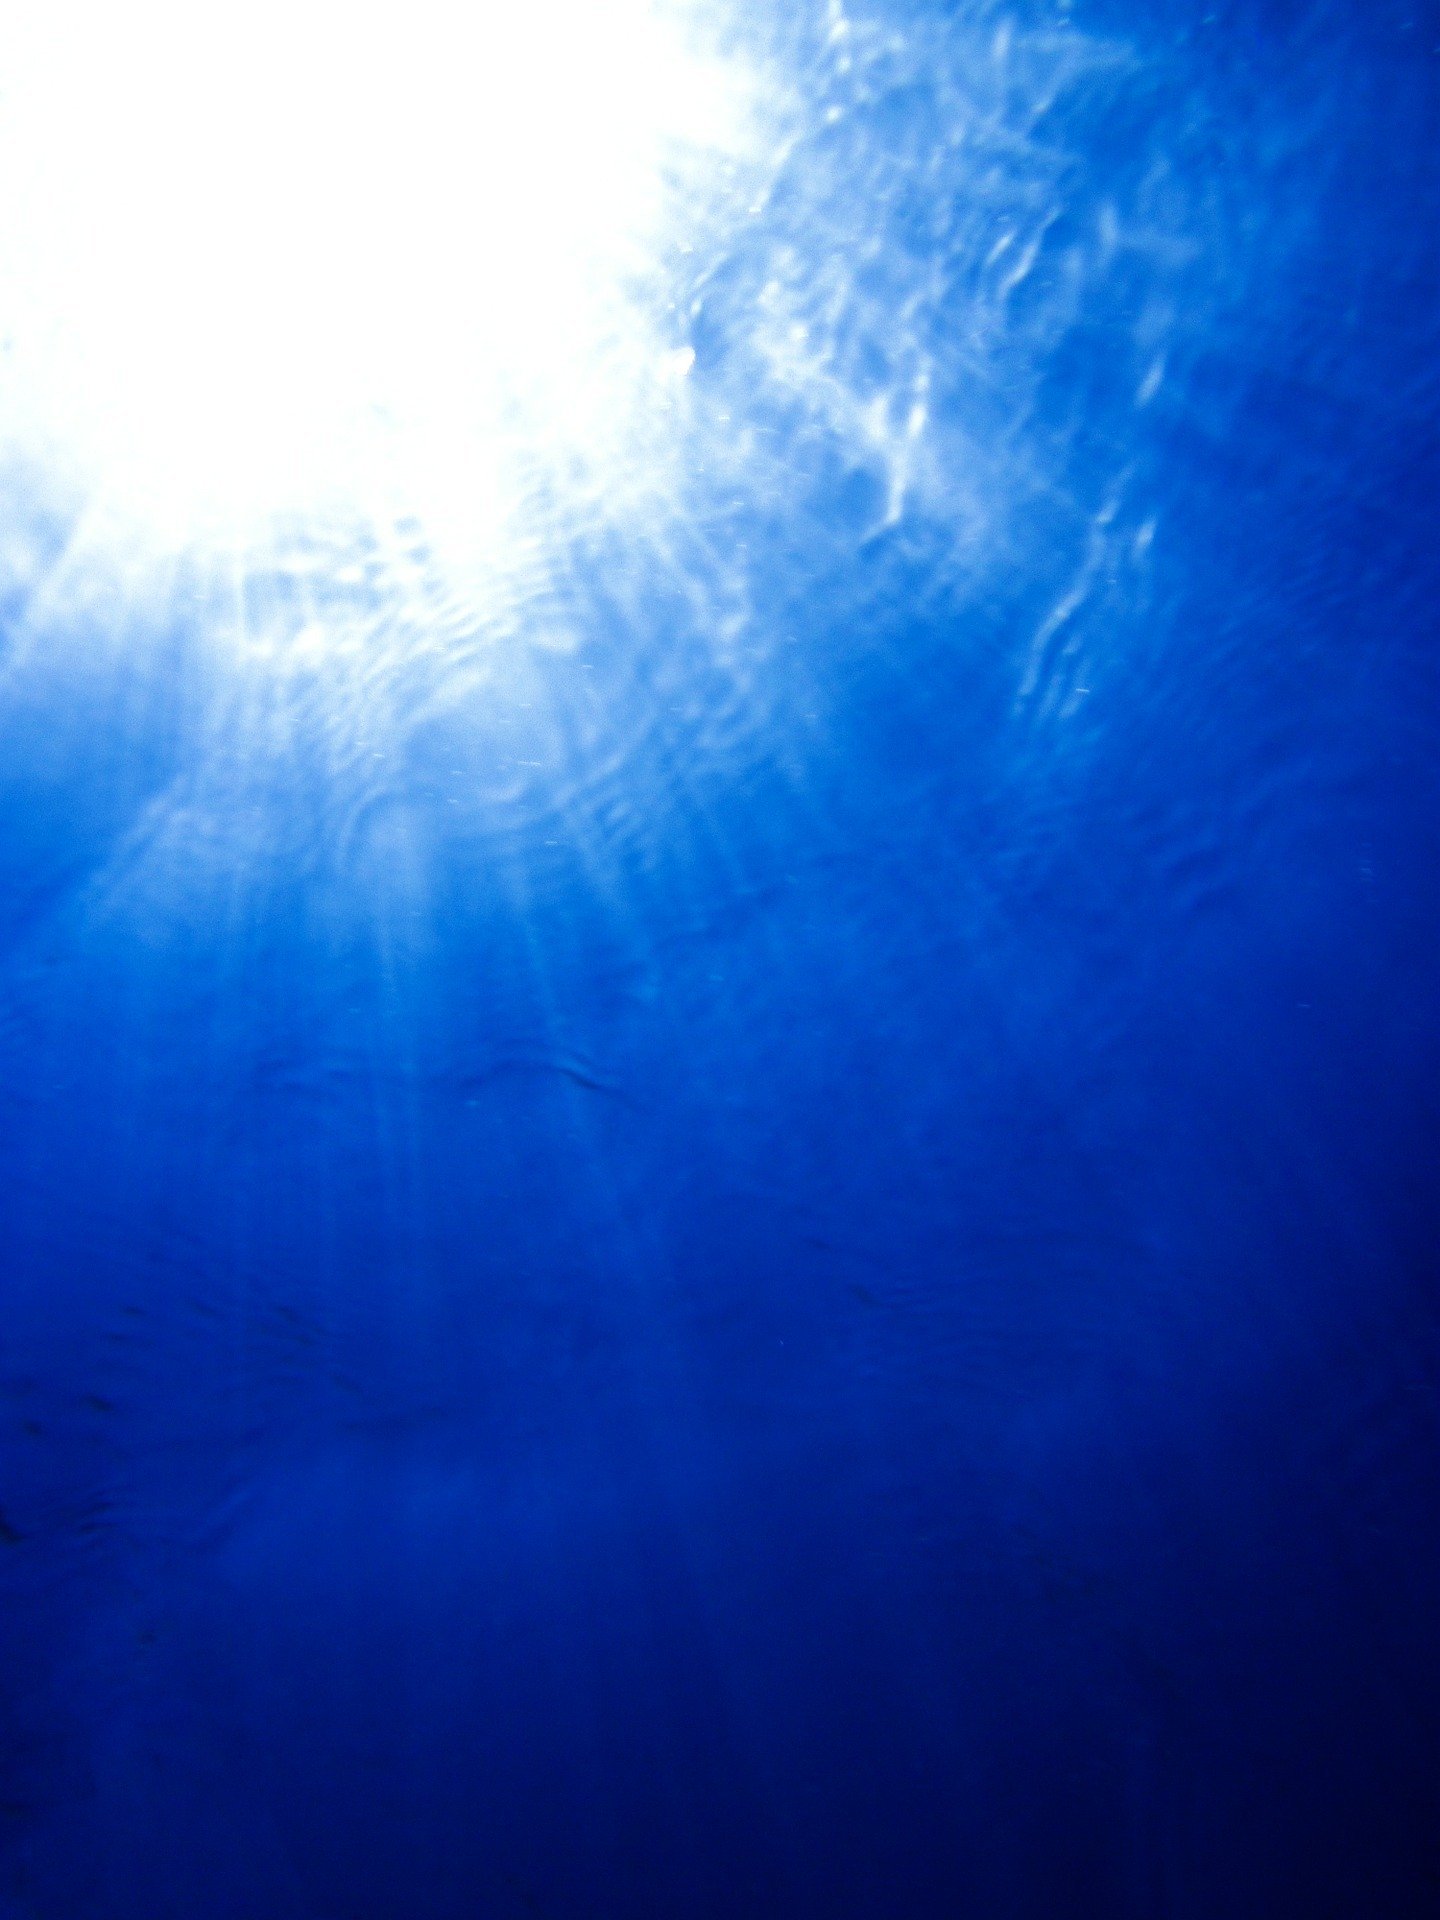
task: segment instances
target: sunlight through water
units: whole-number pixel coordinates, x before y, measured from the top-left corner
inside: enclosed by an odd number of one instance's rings
[[[160,0],[125,7],[66,1],[10,15],[0,97],[0,450],[71,490],[122,557],[262,551],[284,525],[385,537],[404,527],[463,568],[514,537],[525,497],[613,493],[645,466],[691,358],[664,323],[664,263],[722,201],[760,141],[756,91],[737,61],[706,50],[684,17],[641,0],[362,4],[309,0],[198,7]]]
[[[196,647],[212,744],[196,761],[241,795],[311,728],[329,792],[422,738],[469,782],[447,815],[492,809],[506,831],[568,812],[660,819],[679,784],[777,755],[768,729],[792,708],[803,740],[821,724],[825,684],[909,568],[958,605],[1013,606],[1016,701],[1043,717],[1079,712],[1111,603],[1142,593],[1156,524],[1142,469],[1125,452],[1130,423],[1164,410],[1167,386],[1218,296],[1196,235],[1227,230],[1222,174],[1180,168],[1191,115],[1134,47],[1073,25],[1061,0],[912,8],[903,21],[841,1],[563,0],[220,6],[62,4],[11,13],[0,85],[0,599],[11,610],[11,669],[93,679],[111,655],[141,684],[172,630]],[[1086,365],[1091,425],[1077,435],[1054,375]],[[1106,145],[1127,112],[1148,129],[1139,150]],[[648,753],[661,790],[642,808],[633,795]],[[802,606],[813,643],[793,645]]]

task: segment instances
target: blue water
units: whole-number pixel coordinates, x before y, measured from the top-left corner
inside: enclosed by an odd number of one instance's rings
[[[930,1919],[1401,1920],[1440,1912],[1440,660],[1440,13],[1426,0],[1076,0],[1074,7],[896,4],[856,12],[847,66],[821,7],[750,24],[801,104],[797,135],[754,215],[675,269],[674,339],[691,350],[697,426],[645,527],[560,510],[499,619],[446,605],[343,656],[237,654],[203,570],[178,565],[164,594],[74,587],[75,502],[16,467],[0,501],[0,1298],[0,1913],[8,1920]],[[294,590],[280,562],[246,584],[257,606]],[[805,355],[777,358],[780,325],[807,328]]]

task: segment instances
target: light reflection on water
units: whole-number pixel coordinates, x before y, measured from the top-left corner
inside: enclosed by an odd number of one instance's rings
[[[1178,174],[1158,128],[1176,110],[1134,49],[984,5],[890,26],[832,6],[771,32],[761,16],[704,22],[765,109],[747,147],[669,179],[666,221],[641,269],[618,282],[631,322],[651,340],[652,374],[619,394],[624,432],[526,440],[525,415],[472,433],[471,466],[483,471],[497,432],[506,451],[492,512],[468,491],[462,446],[407,500],[407,467],[363,469],[348,507],[284,498],[295,476],[276,472],[284,511],[222,538],[204,527],[187,534],[137,527],[105,474],[40,465],[16,423],[11,447],[28,493],[55,499],[28,551],[17,515],[8,515],[7,598],[29,604],[11,648],[13,676],[31,650],[72,649],[83,676],[94,629],[131,601],[136,620],[192,626],[226,740],[267,761],[271,725],[310,727],[333,772],[397,744],[438,705],[450,714],[506,708],[513,748],[471,755],[472,804],[549,814],[588,780],[611,780],[664,710],[689,706],[697,765],[768,728],[775,659],[794,649],[797,625],[826,624],[814,675],[822,682],[855,612],[856,578],[901,560],[976,601],[1023,571],[1055,586],[1017,688],[1065,705],[1083,685],[1072,618],[1097,583],[1143,561],[1147,509],[1125,467],[1126,412],[1152,406],[1177,343],[1219,293],[1196,264],[1217,217],[1201,181]],[[1058,363],[1071,361],[1099,381],[1113,442],[1084,445],[1047,397]],[[1157,131],[1105,154],[1106,116],[1150,112]],[[605,387],[604,343],[588,373],[583,342],[555,373]]]
[[[1434,790],[1418,636],[1434,602],[1394,408],[1366,389],[1370,344],[1338,323],[1354,285],[1403,315],[1390,253],[1335,184],[1369,150],[1375,179],[1420,178],[1419,146],[1366,147],[1379,121],[1349,77],[1167,37],[1136,7],[1127,34],[1068,26],[1062,5],[720,8],[699,38],[754,80],[758,136],[733,167],[668,179],[665,243],[615,290],[645,349],[605,402],[615,434],[506,443],[502,510],[482,526],[405,471],[323,510],[302,498],[229,540],[132,541],[118,500],[5,425],[0,510],[0,1112],[7,1291],[0,1387],[0,1673],[28,1676],[0,1705],[0,1896],[57,1915],[220,1915],[536,1913],[674,1915],[1317,1913],[1324,1831],[1383,1831],[1410,1759],[1398,1707],[1430,1624],[1407,1625],[1423,1398],[1407,1344],[1423,1316],[1398,1275],[1432,1223],[1415,1116],[1429,1100],[1425,795]],[[1328,1816],[1252,1837],[1272,1777]],[[1252,1901],[1211,1832],[1271,1851]]]

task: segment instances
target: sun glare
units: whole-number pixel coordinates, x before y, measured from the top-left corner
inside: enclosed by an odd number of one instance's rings
[[[286,518],[408,521],[442,541],[493,540],[525,490],[608,485],[688,364],[662,319],[664,266],[750,139],[752,100],[737,64],[700,51],[681,14],[635,0],[420,0],[364,6],[312,0],[197,6],[172,0],[58,2],[10,13],[0,93],[0,433],[6,456],[41,463],[160,551],[255,540]]]

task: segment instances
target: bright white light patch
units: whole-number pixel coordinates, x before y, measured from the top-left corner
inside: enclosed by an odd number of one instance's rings
[[[494,541],[525,488],[607,483],[639,432],[635,422],[684,368],[652,312],[659,267],[716,159],[740,152],[747,106],[737,71],[688,48],[674,18],[639,0],[415,0],[370,6],[315,0],[52,2],[8,10],[0,95],[0,443],[51,465],[160,548],[249,542],[289,515],[415,522],[441,544]]]

